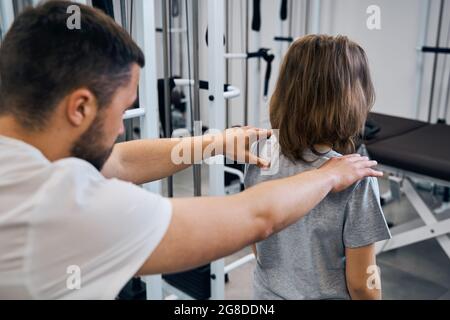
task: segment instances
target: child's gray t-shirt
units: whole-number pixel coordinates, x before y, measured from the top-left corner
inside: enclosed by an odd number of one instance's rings
[[[330,194],[314,209],[305,217],[286,229],[257,244],[258,259],[254,277],[254,298],[258,300],[289,299],[350,299],[345,276],[345,248],[359,248],[390,238],[390,233],[380,204],[378,182],[373,178],[368,178],[340,193]],[[246,188],[265,181],[287,177],[319,167],[329,159],[340,155],[333,151],[323,156],[318,156],[310,151],[305,152],[305,157],[309,162],[299,161],[294,163],[281,154],[277,155],[277,148],[272,145],[275,139],[259,144],[260,156],[273,161],[271,170],[261,170],[252,164],[246,168],[245,183]],[[267,152],[270,148],[274,152]]]

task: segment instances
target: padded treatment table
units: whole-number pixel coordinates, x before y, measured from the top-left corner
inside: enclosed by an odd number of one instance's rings
[[[450,181],[450,126],[442,124],[430,125],[422,127],[401,135],[382,140],[366,145],[369,154],[372,158],[385,165],[402,169],[408,171],[446,181]]]
[[[420,121],[403,118],[392,116],[385,115],[377,113],[370,113],[367,119],[382,128],[379,133],[372,139],[364,141],[366,145],[369,145],[375,143],[378,141],[398,136],[428,125],[428,123]]]
[[[435,238],[450,259],[450,217],[438,218],[433,209],[429,208],[415,188],[412,178],[426,179],[443,186],[450,187],[450,126],[443,124],[429,124],[419,121],[377,114],[371,114],[369,119],[381,127],[380,132],[372,139],[365,141],[367,152],[371,158],[378,161],[384,170],[395,175],[390,177],[391,187],[395,184],[409,200],[420,218],[391,228],[392,239],[377,243],[377,253],[388,251],[433,238]]]

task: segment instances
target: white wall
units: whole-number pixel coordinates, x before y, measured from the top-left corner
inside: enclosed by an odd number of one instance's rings
[[[316,24],[313,18],[314,3],[320,3],[320,17],[318,24],[320,33],[347,35],[362,46],[367,52],[377,95],[374,111],[403,117],[427,119],[430,95],[431,78],[434,54],[421,54],[416,48],[424,45],[435,46],[439,4],[438,0],[313,0],[306,6],[307,0],[291,0],[292,20],[292,36],[297,37],[304,35],[307,30],[317,32],[311,28]],[[244,52],[246,39],[245,28],[247,14],[245,0],[228,0],[230,15],[227,41],[230,52]],[[229,125],[244,125],[245,61],[233,60],[228,63],[229,82],[242,89],[243,95],[229,103]],[[273,37],[278,34],[279,8],[279,0],[262,0],[262,14],[261,47],[271,48],[276,52],[277,45]],[[445,104],[448,91],[448,76],[450,72],[450,56],[443,55],[438,58],[438,74],[435,91],[433,119],[436,119],[438,106]],[[200,29],[199,33],[200,45],[200,77],[207,81],[207,47],[204,39],[207,26],[207,0],[200,0]],[[366,23],[368,16],[366,10],[369,5],[378,5],[381,9],[381,30],[368,30]],[[254,113],[252,109],[254,97],[252,90],[256,81],[260,82],[262,91],[265,68],[263,62],[259,80],[250,71],[248,102],[250,113]],[[449,47],[450,1],[446,1],[441,46]],[[259,125],[268,126],[268,101],[262,100],[262,92],[259,99],[260,113]],[[207,126],[208,112],[207,92],[201,92],[202,120]],[[273,65],[273,71],[270,88],[272,92],[276,82],[278,67],[281,60],[278,56]],[[249,0],[248,24],[251,24],[252,1]],[[250,47],[255,42],[255,33],[250,32]],[[257,60],[249,60],[249,69],[258,64]],[[430,5],[428,19],[426,13],[428,1]],[[418,77],[423,68],[423,78]],[[428,33],[423,32],[428,24]],[[156,0],[158,11],[160,1]],[[157,61],[163,61],[160,55]],[[162,77],[162,68],[159,72]]]
[[[324,10],[327,6],[332,8],[326,16],[322,16],[323,20],[330,19],[327,30],[320,30],[326,33],[347,35],[353,40],[359,43],[365,50],[369,58],[371,71],[377,95],[377,99],[374,110],[379,112],[408,117],[414,117],[415,98],[414,91],[416,87],[416,63],[417,53],[416,49],[420,14],[420,0],[379,0],[375,1],[367,0],[341,0],[337,2],[330,0],[323,0]],[[366,10],[368,6],[375,3],[381,8],[382,30],[369,30],[366,26],[367,15]]]
[[[345,34],[362,45],[368,54],[372,74],[377,94],[377,100],[373,111],[412,118],[426,119],[428,115],[433,58],[434,54],[426,54],[421,61],[422,54],[415,49],[425,44],[435,46],[435,41],[438,16],[438,7],[439,1],[432,0],[428,20],[426,16],[427,0],[422,0],[322,0],[321,32],[333,34]],[[370,31],[366,26],[366,8],[374,3],[381,8],[381,17],[382,29]],[[448,18],[450,14],[450,7],[447,3],[444,15],[443,29],[442,40],[447,39],[448,29]],[[436,112],[439,102],[444,103],[444,99],[438,100],[439,93],[443,95],[447,88],[445,83],[443,88],[437,86],[434,108]],[[444,62],[449,57],[442,56],[439,60],[439,80],[443,74]],[[424,74],[422,84],[418,83],[420,68],[423,68]],[[421,36],[426,27],[429,22],[429,31],[426,37]],[[442,41],[442,46],[448,46],[448,42]]]
[[[305,33],[306,13],[309,20],[309,32],[313,23],[313,2],[320,3],[319,33],[335,34],[343,34],[360,43],[367,53],[377,95],[374,111],[397,116],[427,120],[429,107],[432,72],[434,55],[420,53],[417,48],[424,45],[435,46],[439,7],[439,0],[430,0],[429,15],[426,14],[428,0],[312,0],[307,14],[304,0],[293,0],[293,37],[301,36]],[[276,48],[276,44],[272,39],[278,32],[277,22],[280,3],[276,0],[262,0],[263,20],[261,46]],[[437,117],[438,109],[445,104],[448,93],[448,79],[450,72],[450,55],[441,55],[438,59],[437,77],[432,116],[433,122]],[[381,9],[381,30],[369,30],[365,24],[369,15],[365,12],[370,5],[378,5]],[[443,25],[440,46],[450,47],[450,20],[450,2],[446,1],[443,17]],[[267,124],[267,103],[261,99],[261,123]],[[271,89],[275,86],[277,68],[280,58],[275,63],[274,75],[272,77]],[[240,119],[233,114],[232,120],[237,123]],[[250,75],[250,83],[256,81],[254,75]],[[423,78],[420,78],[420,69],[423,69]],[[450,122],[450,109],[447,114],[447,118]],[[236,22],[232,23],[236,28],[240,25]],[[240,108],[236,106],[233,110],[237,112]],[[253,96],[250,92],[250,105]],[[424,33],[428,24],[428,33]],[[234,37],[228,41],[235,41]],[[237,66],[235,72],[239,71]]]

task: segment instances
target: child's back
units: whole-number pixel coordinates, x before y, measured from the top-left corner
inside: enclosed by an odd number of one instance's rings
[[[355,139],[361,132],[368,114],[375,101],[375,93],[369,70],[369,64],[364,51],[359,45],[342,36],[308,35],[292,43],[280,68],[278,81],[270,102],[270,120],[273,129],[278,130],[276,147],[280,152],[271,152],[272,167],[279,170],[267,174],[252,166],[248,167],[245,186],[249,187],[265,180],[286,177],[321,166],[328,158],[340,155],[333,151],[324,155],[322,150],[337,150],[343,153],[355,152]],[[378,299],[382,296],[379,286],[371,284],[371,274],[376,264],[374,242],[387,239],[390,235],[380,206],[377,180],[369,179],[360,182],[345,192],[329,195],[308,215],[296,224],[257,245],[258,261],[255,277],[255,298],[318,299]],[[262,156],[269,150],[274,150],[270,145],[276,138],[262,145]]]
[[[366,179],[344,192],[327,196],[310,214],[287,229],[257,244],[257,266],[255,271],[254,288],[255,299],[351,299],[347,288],[346,275],[345,249],[363,247],[389,238],[390,234],[385,221],[379,201],[378,185],[376,179]],[[330,158],[340,156],[337,152],[331,151],[325,155],[319,156],[307,149],[304,153],[305,161],[301,160],[294,162],[282,155],[277,156],[277,152],[272,152],[272,163],[278,170],[270,174],[262,172],[257,166],[248,166],[246,174],[245,183],[247,188],[264,181],[282,178],[319,167]],[[268,144],[273,144],[277,141],[273,138],[269,141],[258,145],[262,155],[266,154]]]

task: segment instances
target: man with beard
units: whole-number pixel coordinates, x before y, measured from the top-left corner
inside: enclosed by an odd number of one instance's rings
[[[241,150],[228,147],[236,140],[252,141],[270,133],[259,129],[228,130],[221,134],[190,138],[131,142],[114,145],[118,136],[124,132],[122,115],[136,101],[139,73],[145,62],[142,52],[128,34],[103,13],[81,4],[81,30],[70,30],[66,27],[67,7],[73,3],[62,1],[50,1],[25,11],[15,20],[0,49],[0,299],[112,299],[132,276],[175,272],[201,265],[232,253],[290,225],[305,215],[330,192],[339,192],[365,176],[379,176],[380,172],[370,169],[376,164],[356,155],[331,160],[322,168],[283,180],[261,184],[238,195],[212,198],[166,199],[135,186],[169,176],[190,166],[171,162],[172,149],[181,145],[183,150],[193,150],[197,144],[204,150],[214,148],[233,158],[244,158],[263,167],[269,164],[248,153],[250,143],[243,143]]]

